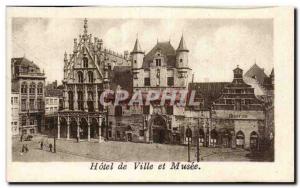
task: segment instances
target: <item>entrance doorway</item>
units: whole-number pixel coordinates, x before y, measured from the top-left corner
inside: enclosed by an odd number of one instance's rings
[[[245,138],[244,133],[242,131],[238,131],[236,135],[236,146],[239,148],[244,148]]]
[[[258,146],[258,135],[254,130],[252,133],[251,131],[250,138],[250,149],[253,150],[257,150]]]
[[[154,143],[159,143],[164,144],[162,143],[167,143],[169,142],[169,138],[168,133],[166,122],[161,116],[156,116],[152,123],[152,131],[153,133],[152,138]]]

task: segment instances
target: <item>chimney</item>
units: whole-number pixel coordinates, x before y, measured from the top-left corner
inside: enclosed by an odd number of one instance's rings
[[[127,59],[128,59],[128,56],[129,52],[128,51],[124,51],[124,58]]]

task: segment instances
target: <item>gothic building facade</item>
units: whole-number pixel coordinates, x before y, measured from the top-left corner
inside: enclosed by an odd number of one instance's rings
[[[65,52],[64,62],[63,97],[63,110],[59,111],[58,116],[58,138],[64,137],[68,139],[72,138],[85,139],[97,139],[100,143],[103,139],[103,129],[102,122],[104,111],[103,107],[100,102],[100,96],[103,91],[110,88],[110,78],[115,65],[125,66],[130,64],[127,52],[122,55],[103,47],[103,40],[96,37],[92,40],[92,35],[88,33],[88,28],[87,19],[84,22],[84,33],[74,40],[73,52],[69,56],[69,58]]]

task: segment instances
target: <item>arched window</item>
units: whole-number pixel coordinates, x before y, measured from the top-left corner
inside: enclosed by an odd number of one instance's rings
[[[94,96],[92,91],[88,91],[88,101],[93,101]]]
[[[21,86],[21,92],[22,94],[26,94],[27,92],[27,83],[25,82],[23,82]]]
[[[250,147],[252,150],[256,150],[258,146],[258,135],[254,130],[252,133],[251,131],[250,138]]]
[[[84,68],[88,68],[88,58],[87,57],[83,57],[83,66]]]
[[[245,137],[243,132],[242,131],[238,131],[236,135],[236,146],[242,148],[244,147],[244,141]]]
[[[79,83],[83,83],[83,73],[80,71],[78,71],[77,75],[78,73],[78,81]]]
[[[84,110],[84,105],[83,92],[79,91],[78,90],[77,96],[78,94],[78,109],[80,110]]]
[[[91,91],[88,92],[88,97],[87,101],[88,109],[89,112],[93,112],[94,110],[94,104],[93,100],[94,100],[93,92]]]
[[[214,129],[211,131],[211,138],[210,142],[211,140],[211,145],[214,147],[216,147],[218,135],[217,131]]]
[[[73,93],[74,92],[70,91],[68,93],[68,100],[69,106],[69,110],[73,110],[74,109],[73,106],[73,101],[74,103],[73,98]]]
[[[88,73],[88,79],[89,83],[93,83],[94,82],[93,73],[94,72],[90,71]]]
[[[43,94],[43,83],[38,83],[37,92],[39,95]]]
[[[32,96],[33,94],[34,96],[36,87],[35,83],[31,83],[29,88],[29,92]]]

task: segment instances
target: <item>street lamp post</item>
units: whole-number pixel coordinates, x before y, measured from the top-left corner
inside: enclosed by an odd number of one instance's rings
[[[196,145],[197,149],[196,147],[197,154],[196,152],[197,158],[197,162],[201,161],[200,160],[200,153],[199,149],[200,135],[200,118],[198,118],[198,126],[197,139],[197,143]]]
[[[106,108],[106,141],[108,141],[108,123],[109,125],[108,116],[109,111],[108,106]]]
[[[53,152],[56,153],[56,134],[58,134],[58,127],[56,132],[56,126],[54,126],[54,133],[53,140],[54,138],[53,143]],[[59,121],[59,116],[57,120],[57,126],[60,122]]]
[[[188,162],[190,162],[190,140],[192,136],[192,131],[188,126],[186,132],[186,136],[188,139]]]
[[[147,142],[146,136],[147,137],[145,133],[145,130],[149,129],[148,128],[148,116],[146,113],[144,117],[145,117],[145,118],[143,126],[143,131],[145,142]],[[145,129],[145,127],[146,127],[146,128]]]

